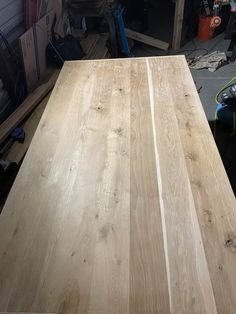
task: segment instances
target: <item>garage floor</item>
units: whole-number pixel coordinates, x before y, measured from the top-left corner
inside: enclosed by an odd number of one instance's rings
[[[212,73],[206,69],[202,70],[191,70],[192,75],[196,83],[197,88],[203,87],[200,92],[200,97],[208,119],[210,121],[214,120],[215,114],[215,107],[214,98],[217,92],[230,80],[236,75],[236,67],[234,63],[231,63],[220,68],[216,71]],[[196,39],[195,38],[194,42],[198,48],[203,48],[208,49],[209,53],[217,50],[222,52],[226,52],[228,48],[230,41],[223,39],[224,35],[223,33],[212,40],[203,43]],[[190,44],[185,45],[182,49],[194,49],[192,42],[188,43]],[[197,55],[202,54],[202,51],[199,51],[194,54]]]

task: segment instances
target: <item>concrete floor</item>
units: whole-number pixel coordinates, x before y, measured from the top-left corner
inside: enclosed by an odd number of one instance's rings
[[[206,69],[202,70],[198,70],[190,69],[198,90],[201,86],[200,97],[207,117],[209,121],[214,120],[215,116],[215,110],[216,108],[214,98],[218,91],[230,80],[236,75],[236,68],[235,63],[230,63],[220,68],[213,73]],[[196,39],[194,42],[198,48],[204,48],[211,52],[218,50],[218,51],[225,52],[227,51],[230,41],[223,39],[224,35],[222,34],[212,40],[203,43]],[[192,42],[183,47],[183,49],[193,49],[193,45]],[[195,53],[196,56],[203,53],[199,51]]]
[[[223,66],[213,73],[206,69],[202,70],[196,70],[190,69],[198,90],[201,86],[202,87],[199,95],[201,99],[207,118],[210,121],[214,120],[216,107],[214,99],[216,94],[220,88],[226,84],[230,79],[236,75],[236,67],[235,63],[230,63],[230,64]],[[224,40],[224,34],[220,34],[220,35],[209,41],[204,42],[200,42],[197,38],[183,46],[179,51],[175,51],[171,50],[166,53],[157,49],[143,45],[142,44],[135,47],[134,51],[135,57],[148,56],[155,56],[179,54],[183,54],[187,55],[191,52],[187,51],[189,50],[202,48],[207,49],[208,53],[218,50],[222,52],[226,52],[228,48],[229,44],[229,40]],[[189,57],[198,56],[205,53],[205,50],[197,50]]]

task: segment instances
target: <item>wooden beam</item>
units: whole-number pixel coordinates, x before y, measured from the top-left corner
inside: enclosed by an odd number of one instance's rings
[[[54,86],[59,74],[59,71],[56,71],[50,78],[49,80],[38,87],[34,92],[30,94],[22,104],[0,125],[0,143],[1,143],[8,137],[12,130],[20,124],[23,120],[42,100],[51,90]]]
[[[105,58],[106,55],[108,51],[108,47],[106,45],[108,38],[108,36],[104,35],[105,36],[100,36],[100,37],[94,48],[88,56],[87,54],[87,58],[90,59],[101,59]]]
[[[25,139],[24,143],[20,143],[16,141],[5,154],[4,153],[3,159],[13,161],[17,163],[18,164],[22,161],[30,145],[38,125],[40,120],[47,105],[47,103],[50,97],[51,93],[49,91],[49,93],[39,104],[27,119],[28,120],[24,121],[21,125],[25,132]]]
[[[141,42],[159,49],[166,50],[164,51],[168,50],[169,46],[169,43],[159,40],[150,36],[145,35],[137,32],[127,28],[124,30],[126,31],[126,35],[127,37],[137,41]]]
[[[175,16],[174,23],[174,31],[172,44],[172,48],[175,49],[179,49],[181,44],[182,32],[183,20],[184,14],[185,0],[176,0]]]
[[[85,59],[89,58],[88,57],[91,53],[95,46],[99,40],[100,39],[100,35],[98,34],[89,34],[86,38],[82,38],[80,42],[84,52],[87,55],[83,58]]]

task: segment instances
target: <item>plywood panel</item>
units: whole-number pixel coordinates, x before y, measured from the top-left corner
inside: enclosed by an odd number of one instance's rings
[[[5,312],[60,313],[93,313],[99,314],[133,313],[193,314],[234,313],[236,308],[235,241],[236,219],[234,196],[215,145],[184,57],[153,58],[68,62],[64,66],[0,218],[0,310]]]
[[[38,79],[37,67],[35,51],[35,46],[34,33],[32,28],[26,31],[19,39],[22,55],[24,66],[28,92],[32,91],[35,86],[36,86]]]

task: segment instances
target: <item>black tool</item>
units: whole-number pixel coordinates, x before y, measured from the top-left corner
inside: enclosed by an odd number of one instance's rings
[[[230,87],[229,92],[224,92],[221,96],[222,103],[228,106],[232,112],[235,112],[236,110],[236,84],[235,84]]]
[[[46,49],[46,58],[48,65],[60,67],[62,67],[65,61],[79,60],[83,58],[85,54],[80,43],[79,39],[74,38],[72,35],[68,35],[63,38],[60,36],[55,34],[55,27],[57,19],[55,14],[54,18],[53,23],[51,28],[52,40],[50,40],[48,45]]]

